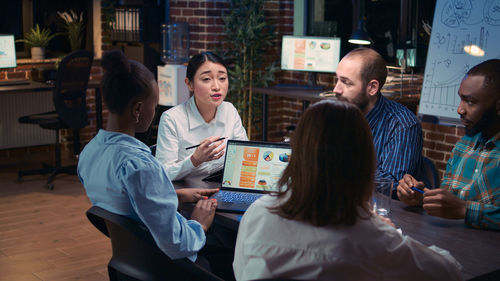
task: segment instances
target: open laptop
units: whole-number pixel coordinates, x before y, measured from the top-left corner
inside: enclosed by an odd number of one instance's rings
[[[249,141],[228,140],[226,149],[224,166],[220,191],[211,197],[217,199],[218,203],[217,211],[240,213],[244,213],[249,206],[263,194],[278,190],[277,182],[281,176],[288,163],[291,153],[290,145],[286,143],[254,142]]]

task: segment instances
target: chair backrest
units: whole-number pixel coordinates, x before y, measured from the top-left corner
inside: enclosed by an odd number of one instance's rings
[[[91,52],[84,50],[80,50],[72,53],[63,58],[59,65],[56,75],[54,94],[53,99],[56,111],[63,122],[70,127],[74,129],[84,128],[87,124],[86,93],[93,57]]]
[[[127,217],[115,214],[96,206],[92,206],[86,213],[88,218],[94,226],[111,239],[112,247],[112,257],[108,265],[108,271],[110,280],[208,280],[221,281],[222,279],[204,269],[186,258],[176,260],[172,260],[159,249],[147,228],[142,224]]]
[[[432,160],[424,156],[423,157],[424,175],[425,175],[427,182],[430,186],[430,188],[438,188],[440,185],[440,179],[439,174]]]
[[[157,144],[153,144],[155,145],[151,145],[150,147],[152,155],[155,156],[156,154]]]

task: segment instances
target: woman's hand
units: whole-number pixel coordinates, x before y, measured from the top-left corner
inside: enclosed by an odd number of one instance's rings
[[[192,220],[194,220],[198,221],[201,225],[204,231],[206,232],[211,225],[213,221],[215,213],[217,206],[217,201],[214,199],[211,199],[207,200],[199,200],[193,210],[191,217]]]
[[[191,157],[191,161],[194,166],[197,167],[202,163],[218,159],[224,155],[224,151],[226,146],[223,140],[216,141],[221,137],[217,136],[212,136],[202,141],[195,151]]]
[[[380,219],[380,220],[386,224],[395,228],[396,228],[395,224],[388,218],[383,216],[377,215]]]
[[[200,200],[204,200],[209,199],[207,198],[220,190],[218,188],[214,189],[192,188],[183,188],[181,189],[177,189],[176,192],[180,203],[195,203]]]

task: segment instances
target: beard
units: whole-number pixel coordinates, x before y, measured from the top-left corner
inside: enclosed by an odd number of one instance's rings
[[[351,103],[355,105],[364,113],[369,103],[369,101],[368,94],[364,93],[361,93],[354,98],[355,99],[350,100]]]
[[[483,132],[483,134],[498,123],[499,121],[498,115],[497,115],[495,106],[493,105],[483,113],[483,115],[479,121],[471,128],[470,129],[466,128],[464,133],[468,136],[473,136],[480,132]]]

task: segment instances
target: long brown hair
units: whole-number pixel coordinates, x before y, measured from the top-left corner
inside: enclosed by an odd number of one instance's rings
[[[348,225],[354,224],[359,216],[358,206],[368,210],[368,201],[372,194],[375,165],[374,150],[370,128],[362,113],[355,105],[339,100],[326,100],[313,105],[306,110],[299,122],[296,130],[291,139],[292,154],[288,165],[278,183],[281,191],[277,193],[277,197],[286,198],[284,203],[270,210],[285,218],[308,222],[316,226],[337,225],[341,224]]]

